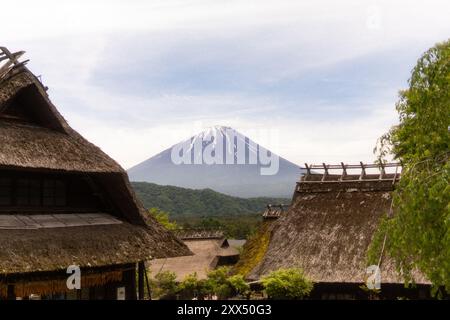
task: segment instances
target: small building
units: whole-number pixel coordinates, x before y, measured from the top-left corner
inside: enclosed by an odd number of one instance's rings
[[[208,272],[222,266],[232,266],[239,260],[239,251],[234,247],[229,244],[222,231],[208,230],[181,230],[176,232],[177,237],[183,241],[186,245],[195,255],[163,259],[158,259],[151,261],[150,269],[153,276],[163,271],[170,271],[175,273],[177,277],[177,281],[181,281],[188,275],[196,273],[198,278],[202,279],[206,278]]]
[[[126,172],[117,163],[71,128],[48,98],[46,87],[18,59],[24,52],[11,53],[5,48],[0,47],[0,299],[134,299],[143,297],[146,271],[144,261],[154,258],[169,257],[192,254],[185,245],[148,215],[132,190]],[[81,289],[71,289],[67,287],[68,272],[77,268],[81,271]],[[136,270],[139,274],[136,282]]]
[[[306,175],[302,176],[295,189],[291,207],[276,219],[265,220],[259,231],[259,235],[246,244],[241,260],[236,266],[237,272],[244,272],[249,280],[257,281],[264,275],[280,268],[300,267],[305,273],[315,284],[311,297],[317,299],[363,299],[368,297],[368,293],[360,288],[366,284],[368,276],[366,253],[383,215],[392,214],[392,192],[400,176],[398,164],[387,164],[381,167],[377,165],[334,165],[306,166]],[[381,298],[395,298],[399,297],[420,298],[429,298],[430,282],[418,272],[414,274],[416,289],[405,289],[403,278],[396,272],[394,264],[381,253],[379,267],[381,278]]]

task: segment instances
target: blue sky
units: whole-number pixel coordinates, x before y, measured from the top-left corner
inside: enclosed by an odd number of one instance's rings
[[[231,126],[295,163],[354,162],[373,160],[372,150],[378,137],[397,121],[395,106],[398,90],[406,87],[410,72],[420,54],[437,42],[448,39],[450,34],[450,6],[448,1],[284,1],[264,0],[104,1],[59,1],[45,0],[38,3],[23,1],[22,10],[15,10],[16,3],[1,5],[7,14],[1,33],[2,44],[13,50],[25,50],[30,61],[29,66],[50,88],[50,97],[72,126],[111,155],[127,168],[212,125]]]

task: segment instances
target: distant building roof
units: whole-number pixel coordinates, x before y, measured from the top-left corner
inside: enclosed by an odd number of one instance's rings
[[[229,244],[228,240],[224,238],[222,232],[209,230],[209,232],[201,233],[193,233],[185,232],[187,237],[182,240],[194,254],[193,256],[187,256],[164,259],[158,259],[150,261],[150,269],[153,276],[163,271],[171,271],[175,273],[178,281],[182,281],[187,275],[196,273],[199,279],[206,278],[208,271],[212,270],[221,265],[230,265],[236,263],[239,257],[239,251],[234,247]],[[218,237],[219,233],[223,236]],[[180,234],[180,231],[176,233]]]
[[[223,231],[219,230],[203,229],[182,229],[180,230],[176,230],[175,233],[178,238],[183,240],[196,239],[223,239],[224,235]]]
[[[235,248],[239,248],[244,246],[247,240],[243,239],[228,239],[228,242],[230,246]]]

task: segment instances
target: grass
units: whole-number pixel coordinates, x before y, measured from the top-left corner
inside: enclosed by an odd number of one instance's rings
[[[249,238],[243,249],[241,256],[237,264],[233,267],[232,272],[235,274],[240,274],[246,277],[262,260],[267,250],[270,240],[271,235],[270,226],[270,222],[265,221],[267,222],[263,222],[261,226],[257,232]]]

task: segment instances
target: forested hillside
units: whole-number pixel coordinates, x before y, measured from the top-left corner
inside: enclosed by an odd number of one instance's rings
[[[291,199],[277,198],[264,198],[266,197],[243,199],[222,194],[209,189],[196,190],[171,186],[163,186],[151,183],[139,182],[132,182],[133,188],[145,207],[149,208],[156,207],[169,213],[172,218],[180,218],[184,216],[209,217],[244,215],[250,215],[262,212],[268,203],[276,204],[281,203],[288,204]]]

